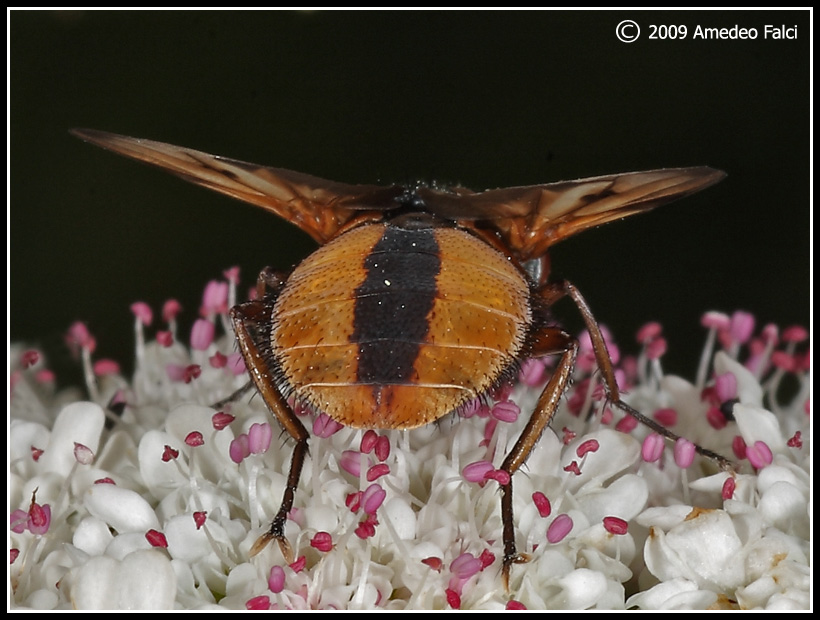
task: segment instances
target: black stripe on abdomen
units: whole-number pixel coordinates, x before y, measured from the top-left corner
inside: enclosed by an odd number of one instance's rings
[[[350,341],[359,345],[357,379],[363,383],[383,385],[408,383],[421,345],[425,340],[428,330],[427,315],[432,308],[437,294],[436,277],[440,269],[439,247],[432,228],[408,230],[388,225],[384,234],[364,261],[367,276],[355,292],[354,329]]]

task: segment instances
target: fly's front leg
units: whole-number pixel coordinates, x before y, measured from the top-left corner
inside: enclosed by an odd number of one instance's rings
[[[616,379],[612,361],[598,323],[594,317],[586,301],[576,287],[568,281],[561,281],[546,285],[539,290],[541,297],[549,304],[553,303],[562,297],[567,296],[574,302],[582,317],[590,336],[597,364],[602,374],[604,384],[611,404],[634,418],[660,435],[674,442],[681,437],[650,418],[645,416],[622,400]],[[734,471],[734,466],[728,459],[710,450],[695,445],[695,450],[700,454],[714,461],[723,469],[727,471]]]
[[[512,496],[512,477],[525,461],[558,408],[561,398],[569,384],[578,350],[577,340],[562,330],[555,328],[546,328],[535,334],[530,353],[532,357],[541,357],[560,353],[561,357],[555,371],[544,389],[528,422],[517,441],[501,465],[501,469],[509,474],[509,483],[501,485],[502,497],[502,520],[504,551],[502,574],[505,589],[509,589],[509,576],[512,563],[526,562],[528,558],[516,551]]]
[[[292,507],[301,472],[308,449],[308,431],[297,417],[277,386],[272,375],[270,365],[262,351],[269,352],[271,346],[269,340],[274,296],[268,295],[263,298],[236,306],[231,310],[231,314],[239,347],[250,373],[251,380],[273,415],[296,443],[291,459],[290,468],[281,505],[271,524],[269,531],[260,537],[251,549],[251,555],[257,554],[272,540],[276,540],[287,562],[291,563],[294,559],[292,548],[284,536],[284,529],[288,514]],[[260,274],[260,288],[265,285]]]

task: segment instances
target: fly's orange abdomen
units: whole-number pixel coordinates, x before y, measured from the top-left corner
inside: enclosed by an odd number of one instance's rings
[[[500,253],[462,229],[415,225],[380,224],[365,225],[352,230],[323,246],[295,269],[275,304],[272,346],[276,364],[295,395],[345,425],[363,428],[412,428],[429,423],[485,392],[518,356],[531,322],[528,285],[523,275]]]

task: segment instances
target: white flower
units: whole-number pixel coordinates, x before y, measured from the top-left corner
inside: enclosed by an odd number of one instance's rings
[[[143,331],[152,318],[148,308],[135,304],[138,369],[129,382],[110,364],[92,365],[93,339],[79,327],[72,332],[85,364],[90,402],[52,392],[43,378],[43,357],[13,347],[10,473],[12,607],[39,609],[374,609],[517,609],[658,609],[741,608],[800,609],[809,608],[809,442],[804,390],[791,404],[766,404],[766,395],[777,392],[725,353],[715,356],[715,373],[735,376],[720,387],[738,390],[733,421],[716,430],[714,388],[663,375],[659,365],[658,328],[643,333],[644,352],[635,365],[626,358],[616,369],[632,406],[675,422],[674,432],[727,456],[744,448],[750,455],[732,475],[705,458],[682,470],[669,448],[654,463],[643,461],[641,444],[650,432],[631,423],[607,408],[587,363],[522,470],[512,477],[516,547],[531,560],[512,567],[509,593],[501,581],[502,533],[498,468],[530,416],[505,401],[494,414],[485,406],[414,431],[366,432],[302,418],[315,431],[285,532],[295,556],[287,559],[275,542],[251,558],[250,551],[280,506],[293,447],[269,429],[270,416],[261,397],[242,396],[220,414],[209,406],[246,383],[229,335],[214,341],[214,326],[225,318],[210,310],[210,326],[198,324],[189,349],[176,338],[175,310],[163,313],[169,327],[147,343]],[[509,398],[525,412],[531,411],[542,387],[519,385]],[[208,308],[223,307],[212,299],[227,292],[211,285]],[[801,367],[793,370],[803,386],[809,380]],[[596,412],[591,424],[584,423],[587,410]],[[768,359],[754,358],[758,371]]]

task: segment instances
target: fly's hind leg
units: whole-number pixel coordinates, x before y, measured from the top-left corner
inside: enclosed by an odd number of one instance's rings
[[[579,311],[589,333],[598,367],[601,371],[604,385],[612,405],[634,418],[660,435],[674,442],[682,437],[666,428],[654,420],[642,414],[622,400],[615,376],[613,365],[598,323],[594,317],[586,301],[576,287],[568,281],[559,281],[545,286],[539,291],[543,299],[550,304],[567,295],[575,304]],[[695,444],[695,450],[700,454],[712,460],[725,471],[734,471],[734,466],[727,458]]]
[[[260,275],[257,287],[258,299],[235,306],[230,312],[240,350],[250,374],[252,384],[258,391],[273,415],[296,444],[292,455],[288,477],[281,505],[271,524],[270,529],[258,539],[251,549],[251,555],[257,554],[272,540],[276,540],[287,562],[295,560],[292,548],[285,538],[284,532],[287,516],[291,509],[308,448],[309,433],[287,402],[277,385],[270,366],[270,331],[275,297],[285,280],[270,270],[265,270]],[[274,293],[264,294],[268,288],[274,288]]]
[[[509,474],[509,482],[501,485],[502,497],[502,521],[504,552],[502,571],[502,576],[505,588],[509,590],[509,575],[512,564],[527,561],[527,556],[518,553],[516,549],[513,513],[512,477],[525,461],[558,408],[561,398],[569,385],[578,349],[578,343],[576,339],[559,328],[544,328],[534,336],[530,353],[534,357],[561,354],[560,360],[552,376],[544,389],[528,422],[517,441],[501,465],[501,469]]]

